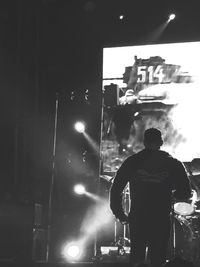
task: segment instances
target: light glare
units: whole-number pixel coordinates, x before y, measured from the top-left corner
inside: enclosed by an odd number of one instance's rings
[[[168,21],[174,20],[175,18],[175,14],[170,14],[169,17]]]
[[[85,130],[85,124],[84,123],[79,121],[80,122],[76,122],[74,126],[75,130],[80,133],[83,133]]]
[[[80,258],[82,253],[80,246],[77,244],[71,244],[73,243],[66,245],[63,250],[63,255],[66,259],[71,260],[75,260],[76,258],[76,260]]]
[[[79,195],[81,195],[85,193],[86,192],[85,188],[82,184],[78,184],[74,186],[74,192]]]

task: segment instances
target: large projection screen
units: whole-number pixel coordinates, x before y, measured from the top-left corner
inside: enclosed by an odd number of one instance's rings
[[[200,158],[200,129],[199,125],[200,105],[200,71],[199,67],[200,59],[200,42],[187,42],[183,43],[176,43],[118,47],[109,47],[103,48],[103,74],[102,87],[103,93],[101,143],[101,175],[109,179],[117,170],[126,157],[137,152],[143,148],[143,134],[145,129],[152,127],[157,127],[162,131],[164,139],[164,144],[162,148],[183,162],[189,162],[196,158]]]

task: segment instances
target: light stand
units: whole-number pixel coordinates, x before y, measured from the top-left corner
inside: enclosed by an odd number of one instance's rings
[[[55,165],[56,149],[57,133],[57,129],[58,111],[58,93],[56,93],[55,108],[54,124],[53,143],[52,162],[52,171],[50,183],[49,193],[48,208],[48,212],[47,217],[48,215],[47,222],[47,238],[46,255],[46,261],[49,262],[50,254],[51,235],[52,214],[52,207],[53,191],[55,179]]]
[[[101,104],[101,108],[100,129],[100,138],[99,155],[99,160],[98,177],[97,181],[96,194],[99,195],[100,195],[100,179],[102,168],[102,162],[103,164],[102,157],[102,145],[101,141],[103,137],[103,117],[104,99],[104,92],[102,92]],[[94,254],[93,252],[94,258],[95,260],[99,260],[100,258],[101,253],[99,243],[99,237],[97,231],[95,231],[94,238],[94,247],[93,245]]]
[[[171,245],[170,250],[171,248],[171,255],[172,253],[171,257],[174,258],[176,257],[176,231],[175,218],[175,214],[174,207],[175,201],[174,197],[172,197],[171,212]]]

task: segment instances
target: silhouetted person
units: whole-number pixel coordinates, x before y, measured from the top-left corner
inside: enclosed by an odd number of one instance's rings
[[[184,167],[182,163],[165,152],[160,150],[163,143],[161,132],[155,128],[150,128],[145,131],[144,136],[144,149],[136,154],[131,156],[126,159],[117,172],[110,192],[110,206],[114,215],[123,223],[129,223],[131,247],[130,261],[132,265],[138,262],[144,261],[145,257],[146,245],[148,248],[148,257],[152,265],[156,267],[161,265],[165,262],[170,232],[171,224],[170,215],[172,207],[172,196],[179,200],[186,201],[191,197],[191,186]],[[130,192],[131,206],[129,214],[125,214],[122,205],[122,193],[128,182],[130,186]]]

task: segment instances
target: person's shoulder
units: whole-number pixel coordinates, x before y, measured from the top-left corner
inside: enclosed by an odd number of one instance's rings
[[[130,162],[136,159],[138,156],[140,152],[136,153],[135,153],[127,157],[125,161],[128,162]]]
[[[182,164],[182,162],[178,159],[173,156],[167,152],[162,150],[160,150],[160,155],[164,157],[165,158],[166,158],[170,161],[174,162],[176,164]]]
[[[135,160],[135,154],[128,156],[123,162],[120,168],[120,169],[124,169],[129,168],[132,164],[133,166],[133,164]]]
[[[173,156],[166,151],[162,150],[159,150],[158,152],[161,157],[167,158],[173,160],[174,159]]]
[[[140,158],[145,152],[145,150],[142,150],[138,152],[133,154],[126,159],[128,162],[131,162],[136,160]]]

